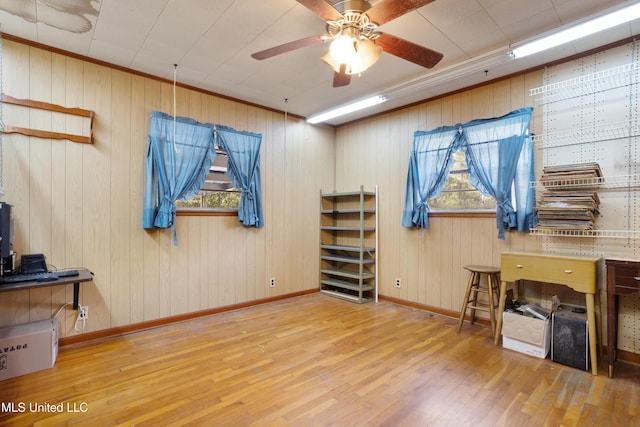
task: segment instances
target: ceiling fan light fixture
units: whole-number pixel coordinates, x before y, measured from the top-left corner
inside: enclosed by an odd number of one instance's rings
[[[361,63],[363,67],[363,71],[376,63],[380,57],[382,52],[382,48],[374,43],[373,41],[367,38],[362,38],[359,42],[357,48],[357,58]]]
[[[345,64],[344,73],[349,75],[360,74],[377,62],[380,57],[382,52],[382,48],[369,39],[362,38],[357,42],[356,51],[346,62],[340,62],[329,52],[322,57],[321,59],[331,67],[336,72],[341,73],[341,64]]]
[[[348,34],[342,34],[334,39],[331,43],[329,51],[332,57],[336,62],[341,63],[350,63],[357,54],[357,39]]]
[[[320,58],[323,61],[333,69],[333,71],[339,73],[340,71],[340,63],[339,63],[331,56],[330,52],[328,52]]]

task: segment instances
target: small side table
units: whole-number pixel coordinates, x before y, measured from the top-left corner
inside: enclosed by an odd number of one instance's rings
[[[34,281],[29,281],[10,283],[4,283],[0,284],[0,292],[12,291],[55,286],[73,284],[74,286],[74,292],[73,307],[76,311],[79,307],[79,301],[80,283],[85,282],[93,281],[93,273],[85,268],[78,268],[78,276],[61,277],[56,280],[43,282]]]
[[[607,279],[607,339],[608,373],[609,377],[613,379],[613,367],[616,359],[617,341],[618,313],[618,299],[619,295],[628,295],[640,292],[640,261],[610,259],[606,259]]]

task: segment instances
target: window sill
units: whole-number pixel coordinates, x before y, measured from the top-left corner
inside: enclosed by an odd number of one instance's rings
[[[235,209],[216,209],[194,208],[179,208],[176,212],[176,216],[237,216],[239,210]]]
[[[496,214],[495,210],[431,210],[428,215],[429,217],[448,218],[495,218]]]

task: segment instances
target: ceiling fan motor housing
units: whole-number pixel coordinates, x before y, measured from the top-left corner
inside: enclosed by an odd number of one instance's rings
[[[343,0],[334,4],[335,9],[344,14],[344,13],[349,12],[353,12],[364,13],[371,8],[370,2],[363,0]]]
[[[332,38],[336,38],[342,35],[346,35],[355,39],[366,38],[373,41],[377,35],[375,32],[379,26],[371,21],[365,12],[372,7],[367,1],[359,0],[344,0],[333,6],[342,14],[342,17],[334,21],[327,21],[327,32]]]

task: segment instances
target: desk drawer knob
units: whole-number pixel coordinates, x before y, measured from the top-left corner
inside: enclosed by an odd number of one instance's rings
[[[521,264],[517,264],[516,267],[521,269],[521,268],[525,267]]]
[[[634,279],[636,281],[640,281],[640,277],[639,276],[635,276]]]
[[[569,270],[565,270],[563,271],[567,274],[572,274],[573,271],[568,269]]]

